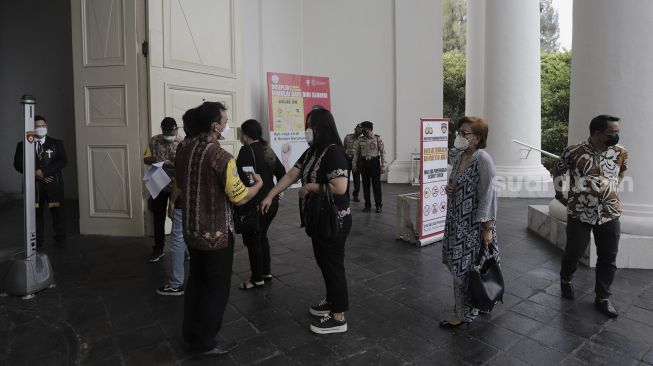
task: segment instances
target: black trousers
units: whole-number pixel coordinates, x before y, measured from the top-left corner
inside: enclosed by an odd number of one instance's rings
[[[272,204],[265,215],[260,215],[260,230],[256,232],[243,233],[242,236],[244,244],[248,249],[251,273],[251,282],[258,282],[263,281],[263,275],[271,274],[270,261],[271,263],[270,248],[269,241],[267,235],[268,230],[273,220],[277,213],[279,205],[278,199],[273,199]]]
[[[380,159],[377,157],[370,160],[362,159],[360,162],[365,205],[367,207],[371,207],[370,192],[370,181],[373,189],[375,205],[378,207],[382,205],[382,200],[381,183],[380,179],[381,175]]]
[[[354,198],[358,198],[360,190],[361,180],[361,175],[360,171],[354,172],[353,171],[353,165],[352,163],[353,159],[349,158],[348,159],[350,169],[349,170],[348,181],[347,192],[349,192],[350,180],[351,175],[353,174],[354,189],[352,194]]]
[[[49,207],[47,190],[43,188],[37,190],[36,194],[38,194],[38,205],[35,210],[36,222],[36,235],[37,247],[42,247],[44,240],[44,211]],[[61,199],[58,206],[49,208],[50,213],[52,218],[53,229],[55,234],[54,237],[55,241],[59,242],[64,240],[66,236],[65,231],[65,216],[63,208],[63,199]],[[61,198],[63,198],[63,193],[60,194]],[[63,185],[61,188],[61,192],[63,192]]]
[[[153,223],[154,239],[155,243],[153,247],[153,252],[160,252],[164,250],[165,236],[165,221],[167,214],[168,201],[171,194],[169,191],[161,191],[157,197],[152,200]]]
[[[348,294],[347,283],[344,264],[345,248],[345,243],[352,224],[352,220],[351,215],[347,215],[344,219],[344,228],[340,235],[334,240],[326,241],[319,238],[312,238],[312,242],[315,259],[322,273],[325,282],[326,292],[326,300],[331,302],[332,312],[337,313],[343,312],[348,310]]]
[[[209,251],[198,250],[189,247],[190,257],[190,273],[185,291],[184,308],[184,315],[182,329],[184,341],[190,344],[191,350],[201,352],[213,348],[216,344],[215,338],[219,332],[230,293],[231,277],[234,249],[234,239],[230,233],[228,247],[221,249]]]
[[[594,239],[597,250],[597,257],[595,281],[595,292],[597,297],[604,299],[609,298],[611,294],[610,287],[613,282],[616,271],[616,259],[620,235],[620,223],[618,219],[599,225],[591,225],[568,217],[566,230],[567,236],[567,242],[563,256],[560,275],[563,281],[571,281],[578,265],[578,261],[585,253],[590,241],[590,232],[594,232]]]

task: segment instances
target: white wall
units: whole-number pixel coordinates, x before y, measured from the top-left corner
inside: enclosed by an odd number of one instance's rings
[[[304,29],[303,43],[304,73],[330,77],[332,96],[331,100],[333,113],[341,136],[353,132],[354,126],[360,122],[368,120],[374,123],[374,132],[384,139],[386,146],[386,159],[391,162],[394,158],[395,89],[394,28],[394,0],[360,0],[356,1],[340,0],[323,1],[319,0],[305,0],[303,9]]]
[[[317,0],[287,0],[271,1],[251,0],[245,4],[244,39],[246,118],[255,117],[265,124],[267,120],[266,72],[272,71],[330,77],[332,108],[341,137],[353,131],[354,126],[361,121],[370,120],[375,124],[375,132],[384,138],[388,163],[396,159],[408,161],[413,150],[419,148],[418,133],[419,117],[439,117],[442,112],[441,39],[441,2],[437,0],[412,0],[408,2],[392,0],[325,1]],[[408,182],[408,170],[403,174]]]
[[[37,98],[36,113],[45,116],[48,121],[49,134],[63,140],[68,158],[68,166],[64,169],[65,191],[66,198],[77,198],[77,182],[75,142],[71,35],[70,22],[70,4],[65,1],[46,1],[27,0],[23,1],[0,1],[0,126],[3,132],[0,136],[0,167],[4,174],[0,175],[0,192],[18,193],[22,191],[22,176],[13,170],[13,160],[16,144],[23,137],[23,123],[22,106],[19,102],[21,95],[29,93]]]

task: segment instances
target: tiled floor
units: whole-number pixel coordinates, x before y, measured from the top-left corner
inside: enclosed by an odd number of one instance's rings
[[[246,251],[239,242],[234,261],[231,298],[220,337],[237,340],[240,346],[230,354],[211,360],[195,361],[186,356],[180,336],[183,298],[158,297],[154,289],[165,282],[169,262],[150,264],[146,262],[152,240],[98,236],[71,236],[66,249],[47,248],[54,268],[57,287],[44,291],[31,300],[9,297],[0,297],[0,365],[407,365],[557,365],[653,365],[653,271],[619,269],[615,283],[613,301],[622,314],[617,320],[610,320],[593,310],[593,270],[581,266],[574,285],[581,294],[575,302],[559,298],[558,273],[561,252],[527,231],[527,207],[533,200],[501,199],[498,226],[506,288],[505,303],[496,307],[492,314],[453,331],[439,330],[438,323],[452,304],[451,276],[441,263],[440,244],[419,248],[394,239],[394,195],[416,190],[408,185],[384,185],[385,210],[382,215],[361,213],[362,203],[353,204],[354,228],[347,242],[346,264],[350,294],[349,331],[344,334],[321,336],[310,333],[308,305],[323,298],[323,281],[313,258],[309,239],[299,227],[295,192],[288,192],[271,230],[274,281],[261,290],[242,292],[235,287],[250,274]],[[0,227],[4,235],[0,249],[21,240],[21,204],[15,201],[2,205]],[[68,224],[77,225],[73,208]]]

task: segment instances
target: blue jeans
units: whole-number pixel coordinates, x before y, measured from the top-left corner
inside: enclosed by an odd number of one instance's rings
[[[182,208],[175,208],[173,212],[170,252],[171,260],[171,269],[169,281],[169,286],[176,288],[182,286],[184,282],[184,271],[185,249],[185,243],[183,238],[182,221]]]

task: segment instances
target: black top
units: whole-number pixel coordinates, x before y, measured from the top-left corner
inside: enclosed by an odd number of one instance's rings
[[[301,176],[302,184],[313,183],[326,184],[332,179],[339,177],[348,177],[349,164],[343,147],[336,145],[332,145],[321,151],[316,151],[312,148],[307,149],[299,159],[295,165],[301,172]],[[343,212],[343,216],[349,213],[349,195],[347,190],[344,195],[333,194],[335,204],[340,210],[348,212]]]
[[[273,151],[275,163],[271,164],[266,158],[266,154],[264,149],[269,149],[271,148],[259,142],[255,142],[249,145],[241,147],[236,161],[241,180],[248,186],[251,186],[248,176],[242,170],[243,167],[250,166],[254,168],[255,172],[261,176],[263,183],[262,187],[254,199],[247,203],[245,206],[253,206],[259,204],[266,196],[275,184],[273,180],[275,176],[278,182],[286,173],[284,166]]]

